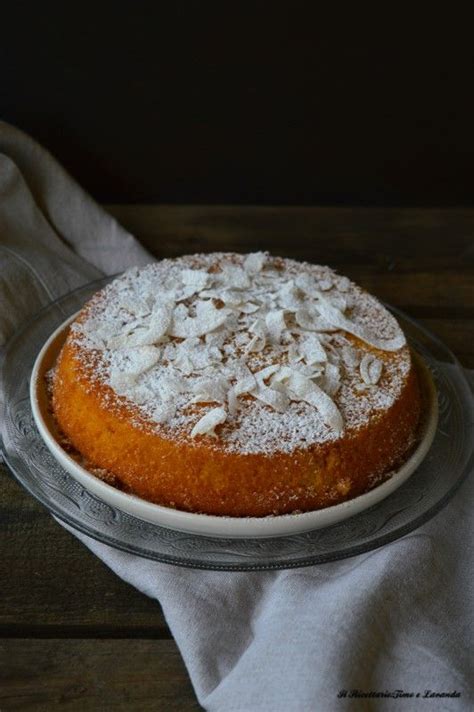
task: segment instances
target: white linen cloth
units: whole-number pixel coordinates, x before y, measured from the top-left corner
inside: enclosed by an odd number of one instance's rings
[[[257,573],[235,573],[196,571],[156,563],[117,550],[70,530],[120,577],[160,603],[183,657],[199,700],[205,709],[214,711],[325,712],[344,710],[472,710],[471,684],[472,676],[472,476],[448,507],[433,520],[411,534],[379,550],[347,560],[297,570]],[[142,247],[106,213],[66,174],[49,153],[20,131],[0,121],[0,347],[22,320],[44,305],[81,284],[105,274],[114,274],[134,264],[143,265],[151,259]],[[385,693],[420,693],[420,697],[338,697],[342,690]],[[422,697],[427,689],[437,693],[459,692],[460,698]]]

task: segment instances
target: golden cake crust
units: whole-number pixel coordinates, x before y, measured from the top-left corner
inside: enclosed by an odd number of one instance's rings
[[[261,516],[322,508],[359,495],[379,483],[406,458],[414,443],[421,416],[422,403],[418,378],[406,343],[392,350],[381,349],[342,329],[334,330],[321,339],[328,351],[350,348],[369,364],[377,362],[380,373],[376,383],[357,382],[362,366],[338,366],[340,383],[331,400],[345,418],[344,432],[333,434],[325,423],[313,424],[310,406],[297,400],[292,391],[286,413],[278,413],[248,392],[240,395],[240,412],[215,427],[213,431],[192,437],[191,433],[202,414],[215,410],[218,404],[201,401],[187,405],[180,420],[160,423],[150,417],[150,410],[137,403],[141,374],[133,379],[133,390],[117,391],[110,376],[110,355],[90,341],[91,326],[106,313],[114,289],[99,294],[83,309],[70,332],[55,368],[52,387],[53,411],[60,429],[91,467],[102,469],[114,477],[118,486],[147,500],[187,511],[234,516]],[[241,267],[240,255],[185,257],[185,269],[207,269],[210,273],[226,259]],[[387,319],[386,343],[400,335],[399,328],[381,306],[370,297],[375,320]],[[265,367],[269,360],[281,364],[287,351],[284,345],[271,347],[253,356]],[[287,442],[278,443],[278,423],[295,423]],[[183,343],[183,336],[165,336],[158,339],[160,343]],[[335,274],[326,268],[317,268],[320,282]],[[281,261],[290,276],[301,264]],[[259,420],[267,426],[259,444],[259,433],[254,431]],[[356,301],[366,299],[365,294],[351,283]],[[168,271],[177,261],[167,261],[168,265],[148,269]],[[141,273],[134,273],[127,279],[140,282]],[[302,273],[312,273],[312,266],[302,265]],[[325,385],[324,374],[312,379]],[[268,433],[268,426],[275,427],[276,437]],[[306,442],[301,442],[301,432],[307,433]],[[360,324],[368,322],[361,311]],[[195,297],[191,294],[184,303],[191,303]],[[148,379],[152,378],[152,369],[145,372]],[[321,416],[315,409],[314,422]]]

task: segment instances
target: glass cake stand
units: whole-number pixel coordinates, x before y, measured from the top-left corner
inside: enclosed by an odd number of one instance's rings
[[[43,309],[16,334],[5,349],[2,373],[5,393],[3,442],[2,449],[5,463],[19,482],[54,515],[75,529],[109,545],[153,560],[186,567],[219,570],[270,570],[314,565],[353,556],[380,547],[405,535],[426,522],[443,509],[474,466],[474,404],[471,391],[463,370],[454,356],[438,339],[416,322],[397,310],[391,308],[403,328],[412,347],[422,356],[432,373],[438,394],[439,418],[436,434],[428,455],[406,483],[380,503],[351,518],[330,527],[284,537],[249,539],[215,538],[183,533],[145,522],[110,506],[88,492],[59,465],[44,444],[33,421],[29,396],[29,381],[36,356],[49,335],[67,318],[79,310],[91,295],[112,279],[106,278],[89,284],[65,296]]]

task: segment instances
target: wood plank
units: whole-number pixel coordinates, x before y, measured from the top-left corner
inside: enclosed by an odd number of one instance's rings
[[[198,251],[233,250],[242,252],[258,249],[267,249],[274,253],[331,265],[343,272],[382,299],[401,307],[421,306],[435,310],[440,319],[455,307],[474,317],[474,210],[449,210],[267,207],[235,206],[106,206],[109,211],[157,257],[174,256]]]
[[[100,711],[143,712],[161,710],[185,712],[200,709],[176,645],[173,640],[43,640],[21,639],[0,641],[0,708],[3,712],[20,711],[49,712],[59,709],[69,712]]]
[[[103,206],[141,240],[157,256],[170,256],[197,251],[270,249],[285,255],[339,265],[352,265],[373,266],[384,272],[396,266],[398,270],[411,272],[420,261],[427,270],[443,271],[449,269],[462,270],[467,259],[472,264],[474,257],[474,209],[396,209],[308,207],[221,206],[122,205]]]
[[[149,598],[111,573],[109,569],[79,541],[56,522],[42,505],[37,502],[0,466],[2,494],[0,509],[0,575],[2,595],[0,610],[0,635],[52,635],[61,627],[61,635],[74,637],[87,635],[102,636],[122,635],[127,636],[166,637],[170,635],[158,602]]]

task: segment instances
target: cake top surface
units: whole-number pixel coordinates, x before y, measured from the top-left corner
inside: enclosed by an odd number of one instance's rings
[[[121,403],[134,407],[136,427],[153,428],[158,434],[193,442],[205,438],[208,445],[242,453],[288,452],[337,439],[368,421],[376,412],[388,408],[398,396],[411,363],[405,338],[395,318],[373,297],[330,268],[271,256],[261,252],[247,255],[220,253],[191,255],[150,264],[142,269],[133,268],[114,280],[91,300],[71,329],[70,338],[79,348],[80,357],[98,382],[110,387]]]

